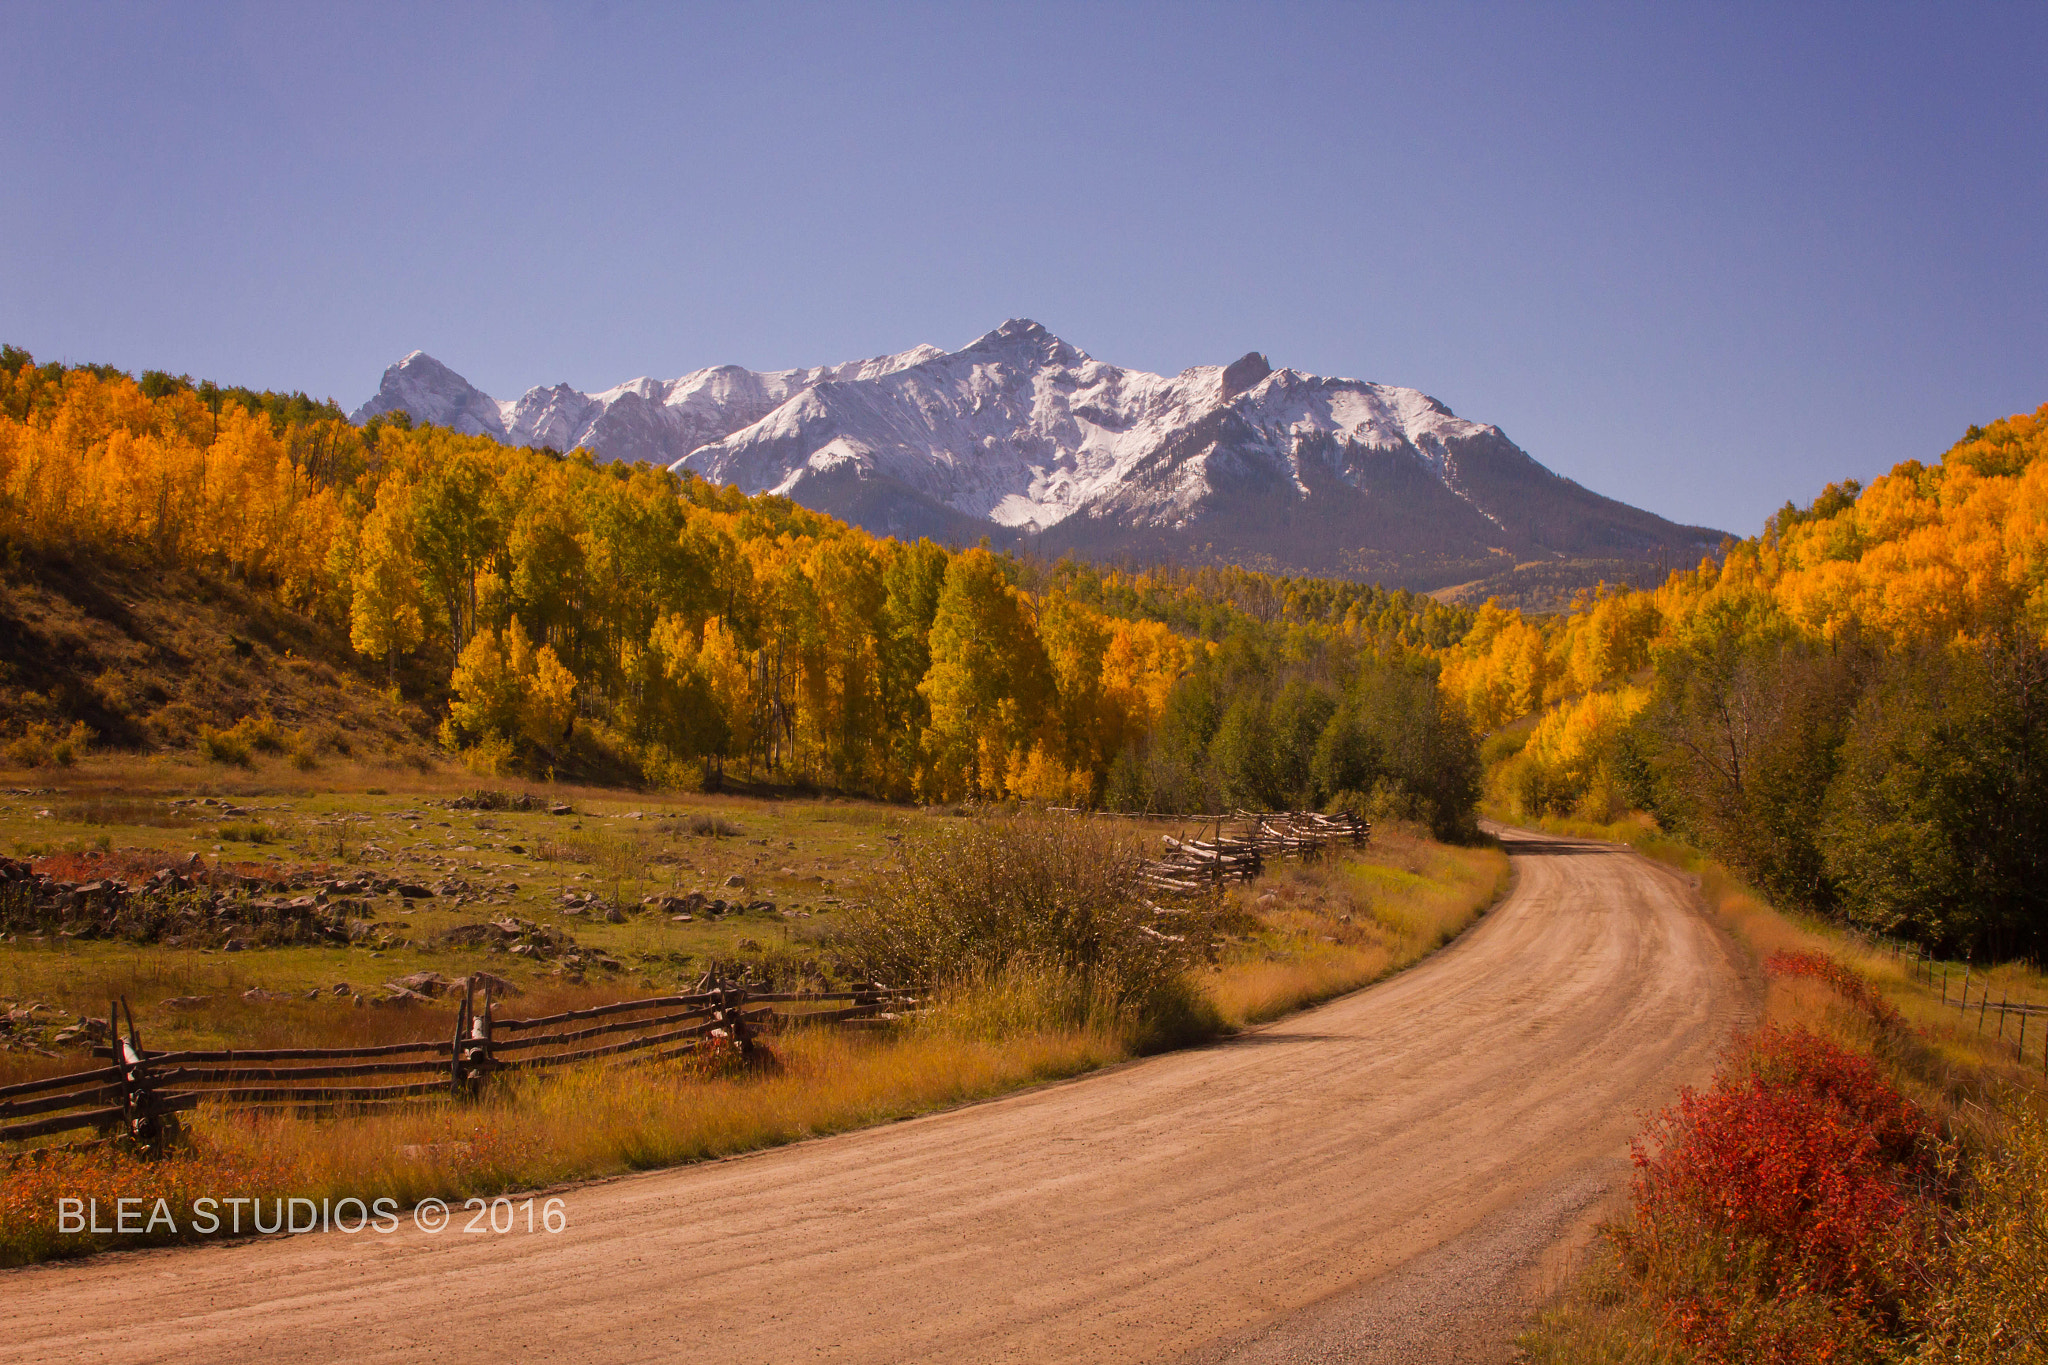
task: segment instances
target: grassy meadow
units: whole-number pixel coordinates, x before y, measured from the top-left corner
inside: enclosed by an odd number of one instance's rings
[[[850,928],[900,880],[904,851],[1007,815],[824,798],[645,794],[553,784],[533,790],[574,813],[456,810],[445,803],[479,786],[471,773],[329,764],[309,772],[281,756],[234,767],[177,756],[87,759],[61,772],[0,773],[0,852],[77,877],[189,858],[248,869],[313,869],[471,887],[457,896],[379,898],[376,937],[354,946],[253,947],[239,952],[14,933],[0,947],[0,1015],[28,1016],[1,1038],[0,1084],[85,1068],[89,1055],[52,1037],[125,996],[149,1048],[349,1046],[445,1037],[453,1006],[370,1007],[384,983],[427,969],[451,978],[486,970],[522,991],[501,1012],[525,1016],[685,988],[709,970],[790,985],[834,986]],[[58,1195],[172,1197],[187,1189],[269,1196],[470,1197],[710,1158],[903,1117],[1101,1068],[1163,1044],[1131,1010],[1108,1007],[1058,973],[1011,968],[947,987],[924,1016],[878,1032],[797,1031],[771,1039],[772,1066],[747,1073],[683,1062],[498,1080],[479,1101],[320,1120],[208,1107],[188,1116],[186,1151],[151,1163],[102,1148],[66,1150],[58,1138],[0,1157],[0,1264],[105,1249],[109,1239],[56,1234],[53,1210]],[[1369,983],[1418,960],[1465,928],[1506,886],[1507,860],[1496,848],[1447,846],[1399,825],[1377,831],[1370,846],[1311,863],[1281,863],[1210,910],[1206,957],[1181,973],[1199,1008],[1197,1038],[1258,1023]],[[449,929],[509,915],[546,924],[575,938],[579,968],[446,941]],[[643,896],[697,892],[755,907],[716,917],[637,909]],[[1133,844],[1184,830],[1170,822],[1090,822]],[[564,902],[575,892],[623,907],[621,924]]]

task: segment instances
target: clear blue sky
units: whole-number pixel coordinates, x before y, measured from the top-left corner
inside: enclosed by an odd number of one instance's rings
[[[1944,449],[1968,425],[2048,400],[2048,7],[1040,4],[783,6],[50,5],[0,3],[0,337],[42,357],[157,369],[360,402],[399,355],[422,347],[500,398],[562,379],[586,388],[728,362],[769,369],[966,341],[1011,316],[1032,316],[1100,359],[1165,372],[1264,349],[1278,365],[1420,387],[1590,487],[1676,518],[1748,533],[1781,501]]]

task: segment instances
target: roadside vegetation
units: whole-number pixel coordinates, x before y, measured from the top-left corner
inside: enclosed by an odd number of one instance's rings
[[[1441,682],[1482,729],[1487,803],[1498,818],[1628,842],[1698,873],[1708,899],[1769,979],[1764,1017],[1734,1046],[1711,1087],[1686,1094],[1644,1134],[1630,1209],[1610,1224],[1589,1270],[1524,1345],[1541,1361],[2048,1361],[2048,1169],[2040,1017],[2019,1065],[2016,1028],[1983,1029],[1985,997],[2048,1005],[2048,584],[2048,407],[1972,429],[1934,465],[1910,460],[1869,485],[1834,484],[1806,508],[1788,505],[1755,537],[1649,591],[1596,592],[1554,618],[1487,609],[1445,658]],[[1968,979],[1979,1007],[1966,1016],[1941,1004]]]
[[[2022,1063],[2009,1033],[2003,1040],[1954,1008],[1966,964],[1922,961],[1808,913],[1781,912],[1724,868],[1638,819],[1604,825],[1552,818],[1541,823],[1558,834],[1618,839],[1695,873],[1711,910],[1752,955],[1766,984],[1760,1021],[1732,1046],[1715,1080],[1657,1116],[1639,1141],[1632,1194],[1521,1347],[1534,1362],[1954,1362],[2048,1362],[2048,1150],[2048,1080],[2032,1041]],[[2020,963],[1972,977],[2001,996],[2048,1002],[2048,978]]]

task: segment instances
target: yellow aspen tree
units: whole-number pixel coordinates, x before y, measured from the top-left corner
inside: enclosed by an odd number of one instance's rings
[[[409,491],[403,479],[390,479],[378,491],[376,503],[363,523],[354,560],[350,620],[351,643],[360,653],[385,661],[388,681],[394,685],[398,657],[418,647],[426,632],[419,575],[410,535],[411,515]]]

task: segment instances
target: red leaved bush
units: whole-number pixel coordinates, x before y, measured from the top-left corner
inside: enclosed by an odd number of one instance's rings
[[[1850,1362],[1872,1357],[1898,1333],[1909,1300],[1921,1283],[1933,1226],[1928,1207],[1939,1175],[1937,1138],[1926,1115],[1893,1088],[1872,1062],[1806,1031],[1764,1027],[1748,1039],[1708,1092],[1688,1089],[1652,1130],[1656,1148],[1637,1142],[1634,1220],[1613,1235],[1652,1305],[1701,1362]]]
[[[1903,1017],[1898,1010],[1881,996],[1863,976],[1831,956],[1817,952],[1793,952],[1779,951],[1764,964],[1768,974],[1786,977],[1805,977],[1822,981],[1859,1009],[1884,1033],[1903,1026]]]

